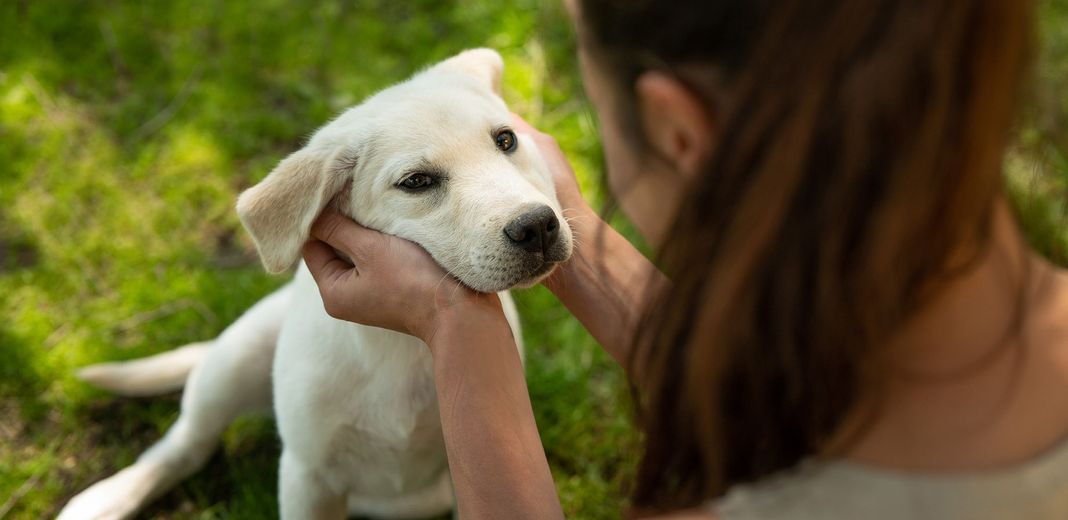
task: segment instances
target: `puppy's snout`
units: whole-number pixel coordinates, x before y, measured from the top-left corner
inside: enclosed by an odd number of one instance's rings
[[[512,244],[528,252],[546,252],[559,240],[559,222],[552,208],[546,205],[542,205],[524,212],[505,226],[504,233]]]

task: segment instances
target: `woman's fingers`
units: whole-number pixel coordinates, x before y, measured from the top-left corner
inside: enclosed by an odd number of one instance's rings
[[[328,207],[315,222],[311,229],[311,237],[320,241],[341,252],[358,265],[362,261],[366,260],[367,253],[381,245],[382,237],[381,233],[362,226],[332,208]]]
[[[415,335],[422,338],[434,329],[436,317],[444,308],[456,305],[478,295],[456,282],[446,298],[442,297],[443,282],[449,280],[449,274],[437,264],[429,253],[417,244],[363,227],[334,209],[327,209],[313,224],[310,238],[301,249],[305,262],[319,289],[327,313],[332,317]]]
[[[535,134],[540,133],[539,131],[528,123],[519,115],[513,112],[511,114],[513,130],[520,133]]]
[[[344,275],[352,273],[358,274],[353,265],[338,256],[332,247],[317,239],[313,238],[304,245],[302,252],[306,264],[319,286],[325,286],[324,282],[332,283]]]
[[[361,226],[332,208],[327,208],[311,227],[311,237],[302,249],[305,262],[319,289],[327,312],[335,318],[344,319],[352,312],[351,306],[357,301],[355,297],[366,283],[360,277],[360,270],[356,265],[368,265],[373,249],[384,245],[381,234]]]
[[[358,273],[353,266],[337,256],[333,248],[319,240],[313,238],[304,245],[302,251],[305,262],[319,290],[325,309],[329,315],[336,318],[343,319],[345,315],[344,304],[352,299],[347,296]]]
[[[513,129],[518,133],[528,135],[540,149],[542,149],[543,154],[547,153],[554,154],[562,154],[556,140],[552,136],[541,131],[531,125],[515,112],[511,114]]]
[[[516,114],[512,112],[512,124],[515,131],[530,136],[550,170],[559,201],[563,204],[565,211],[585,208],[587,205],[582,197],[576,176],[570,164],[556,140],[550,135],[542,132],[532,126]]]

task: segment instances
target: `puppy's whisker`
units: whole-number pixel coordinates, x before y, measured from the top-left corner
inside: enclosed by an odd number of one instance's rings
[[[461,283],[457,283],[453,285],[452,293],[451,291],[449,298],[451,301],[454,296],[455,296],[455,292],[461,288]]]
[[[447,269],[445,273],[437,283],[435,287],[435,291],[436,293],[439,289],[440,291],[441,286],[451,275],[448,271]]]

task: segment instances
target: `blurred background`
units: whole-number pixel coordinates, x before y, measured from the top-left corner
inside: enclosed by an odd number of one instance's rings
[[[128,464],[164,432],[178,414],[178,396],[144,400],[121,399],[94,390],[72,379],[73,369],[86,364],[139,357],[215,336],[247,307],[286,280],[264,274],[232,208],[237,194],[258,180],[333,114],[425,66],[468,47],[489,46],[500,50],[506,61],[504,96],[514,110],[557,138],[575,165],[587,197],[602,202],[600,147],[576,68],[572,30],[557,1],[395,1],[177,0],[165,2],[6,0],[0,2],[0,518],[50,518],[76,492]],[[568,518],[616,518],[638,452],[624,380],[620,372],[548,292],[538,287],[518,294],[528,352],[528,380],[536,416]],[[1041,0],[1033,72],[1019,122],[1018,138],[1006,161],[1007,185],[1032,243],[1055,262],[1068,262],[1068,0]],[[274,518],[278,439],[271,420],[250,418],[233,425],[208,467],[151,506],[145,519]],[[633,238],[625,221],[612,221]]]

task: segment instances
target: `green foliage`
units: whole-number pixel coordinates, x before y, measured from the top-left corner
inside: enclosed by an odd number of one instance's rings
[[[335,113],[424,66],[470,47],[493,46],[506,57],[505,95],[515,110],[561,139],[589,193],[598,198],[599,147],[576,72],[571,31],[561,8],[532,0],[507,3],[440,1],[213,2],[189,0],[162,2],[43,2],[0,2],[0,313],[0,517],[35,518],[53,516],[71,495],[130,462],[172,423],[179,409],[177,399],[120,400],[74,381],[72,370],[87,363],[139,357],[214,336],[250,305],[283,281],[263,274],[232,209],[236,194],[265,175],[274,164]],[[531,389],[567,513],[574,518],[614,517],[634,444],[619,370],[544,289],[519,296],[526,317]],[[149,518],[268,518],[274,516],[278,442],[270,421],[244,420],[229,430],[222,448],[205,469],[150,508]]]
[[[1033,246],[1053,261],[1061,265],[1068,265],[1068,166],[1068,0],[1047,0],[1040,3],[1037,25],[1042,39],[1035,56],[1034,79],[1030,82],[1027,102],[1016,148],[1008,157],[1006,168],[1009,193],[1027,236]]]
[[[559,4],[536,1],[259,1],[75,2],[14,0],[0,3],[0,316],[0,510],[0,518],[45,518],[54,515],[71,495],[130,462],[175,420],[178,399],[121,400],[78,384],[70,375],[76,367],[95,362],[139,357],[212,336],[283,280],[263,275],[232,210],[235,197],[339,110],[433,62],[468,47],[493,46],[506,57],[505,94],[513,109],[556,137],[573,161],[586,194],[600,202],[600,147],[576,71],[572,33]],[[550,294],[540,287],[517,295],[525,322],[530,392],[565,511],[570,518],[617,518],[638,451],[622,373]],[[1035,246],[1061,262],[1067,261],[1068,129],[1068,0],[1046,0],[1039,23],[1046,38],[1038,62],[1034,100],[1009,163],[1011,191]],[[268,518],[275,515],[277,437],[269,420],[247,419],[232,427],[208,467],[151,507],[146,518]]]

